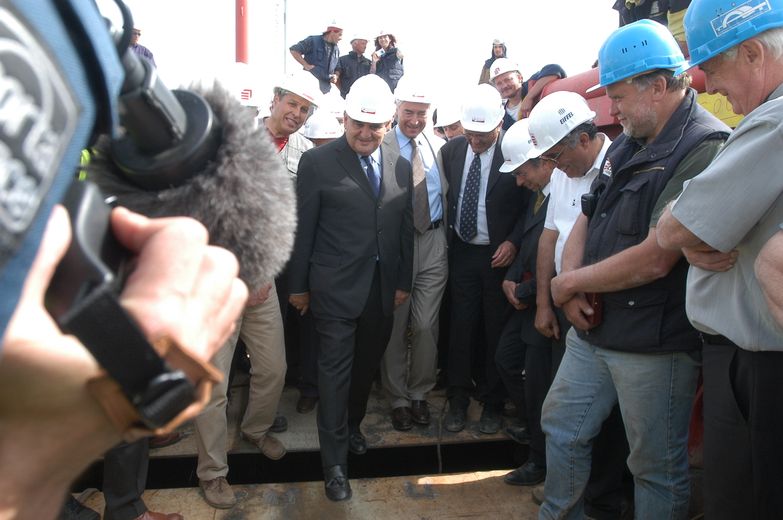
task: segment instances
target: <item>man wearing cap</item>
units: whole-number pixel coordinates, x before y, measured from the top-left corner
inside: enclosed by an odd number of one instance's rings
[[[490,83],[490,75],[492,66],[497,59],[502,58],[506,58],[507,50],[505,43],[499,39],[494,39],[492,43],[491,57],[486,60],[483,65],[478,83],[479,84],[483,84]]]
[[[331,84],[337,81],[335,73],[339,57],[338,43],[342,37],[343,29],[334,23],[329,25],[321,35],[312,35],[288,48],[292,56],[305,70],[310,72],[319,82],[321,92],[325,94],[331,90]]]
[[[505,482],[512,485],[533,485],[543,482],[546,474],[545,439],[540,426],[541,406],[551,381],[552,365],[551,341],[535,329],[536,271],[536,260],[539,238],[543,229],[549,201],[549,185],[555,162],[539,158],[528,159],[527,154],[533,148],[528,129],[528,120],[520,120],[507,131],[502,144],[504,162],[499,172],[513,175],[518,186],[523,186],[536,194],[535,201],[527,206],[520,249],[513,263],[508,270],[502,285],[505,296],[515,310],[505,325],[498,345],[495,359],[499,373],[521,420],[519,425],[507,427],[506,433],[519,443],[530,443],[529,455],[526,463],[506,476]]]
[[[687,519],[690,494],[687,445],[689,419],[698,375],[700,339],[688,322],[684,309],[687,263],[679,251],[666,251],[657,244],[656,221],[666,204],[678,194],[683,182],[697,174],[710,162],[730,130],[698,104],[688,76],[683,73],[686,63],[674,38],[664,26],[649,20],[642,20],[615,30],[599,51],[599,75],[613,106],[611,113],[623,125],[623,133],[607,151],[601,171],[589,195],[583,197],[583,214],[577,219],[565,248],[561,273],[551,281],[552,298],[575,327],[567,334],[566,351],[542,409],[542,427],[547,436],[547,478],[540,518],[583,517],[582,493],[590,470],[591,442],[615,404],[619,403],[630,449],[627,463],[635,481],[635,516],[642,519]],[[559,153],[559,147],[552,147],[547,154]]]
[[[505,112],[503,122],[503,129],[508,130],[513,123],[521,119],[529,117],[531,111],[534,105],[539,99],[546,85],[558,79],[567,77],[565,71],[558,64],[550,64],[545,66],[539,71],[532,75],[528,80],[524,81],[518,66],[514,61],[504,57],[496,60],[490,70],[489,81],[495,87],[505,101]]]
[[[503,108],[501,97],[493,87],[485,84],[473,87],[464,102],[461,121],[466,133],[446,143],[440,151],[444,173],[449,182],[448,203],[451,309],[448,360],[448,390],[449,408],[443,425],[448,432],[460,432],[464,427],[473,386],[472,371],[474,355],[472,351],[480,333],[484,335],[486,347],[485,384],[479,388],[480,399],[484,402],[479,431],[490,434],[498,432],[502,424],[502,412],[505,392],[494,362],[495,352],[502,329],[510,310],[501,287],[506,270],[516,256],[523,230],[522,216],[531,193],[525,188],[516,186],[513,177],[499,173],[504,158],[501,153]],[[483,319],[484,327],[480,332],[479,325]]]
[[[228,427],[226,416],[227,399],[226,395],[230,369],[238,337],[243,340],[252,366],[249,399],[240,428],[243,437],[257,446],[263,455],[277,461],[287,453],[281,441],[269,434],[271,430],[282,431],[280,427],[274,428],[276,413],[285,381],[286,365],[283,323],[276,285],[271,281],[249,297],[245,311],[234,335],[214,357],[213,364],[224,373],[223,381],[215,386],[209,403],[195,421],[198,456],[197,475],[207,503],[216,508],[225,509],[236,505],[236,497],[226,479],[228,473],[227,448]],[[296,166],[302,153],[314,145],[297,133],[314,107],[315,81],[304,72],[282,78],[275,90],[270,116],[262,121],[292,175],[296,174]],[[285,421],[282,415],[276,422]]]
[[[312,311],[319,341],[318,380],[320,399],[317,420],[326,494],[330,500],[346,500],[352,495],[347,476],[347,454],[365,454],[368,445],[360,429],[373,379],[390,337],[394,308],[406,300],[411,290],[413,261],[412,180],[411,164],[391,146],[382,142],[394,116],[394,98],[385,82],[376,76],[368,75],[356,80],[346,100],[345,134],[333,142],[306,152],[302,157],[297,178],[298,228],[294,250],[289,266],[291,295],[289,300],[301,313]]]
[[[360,36],[356,36],[350,41],[352,49],[348,54],[339,58],[335,71],[338,81],[341,96],[345,99],[353,83],[359,78],[370,73],[371,60],[364,56],[368,40]]]
[[[658,240],[665,247],[681,249],[691,263],[687,284],[686,309],[691,322],[703,336],[705,511],[706,518],[783,518],[782,478],[780,469],[783,464],[783,420],[780,375],[783,370],[783,328],[775,320],[765,300],[753,266],[768,240],[776,241],[783,218],[783,179],[779,173],[783,152],[782,124],[783,68],[783,4],[778,0],[737,3],[715,0],[693,0],[685,16],[684,24],[691,62],[704,72],[707,92],[726,94],[734,112],[745,115],[712,163],[684,188],[681,195],[660,218]],[[763,278],[766,254],[759,261]]]
[[[413,285],[410,298],[395,311],[393,331],[381,365],[382,384],[392,407],[392,424],[395,429],[402,431],[411,429],[413,424],[428,425],[431,418],[426,396],[435,385],[436,379],[439,312],[448,274],[446,236],[445,230],[447,181],[436,161],[438,152],[445,142],[441,139],[423,132],[427,122],[431,100],[428,93],[421,86],[403,77],[395,91],[397,126],[384,137],[384,143],[412,163],[414,189],[413,196],[414,246]],[[410,338],[410,362],[408,362],[408,338]]]

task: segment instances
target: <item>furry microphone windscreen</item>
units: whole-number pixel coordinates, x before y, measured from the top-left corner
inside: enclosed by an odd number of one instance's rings
[[[94,150],[94,156],[87,168],[88,179],[96,182],[106,196],[116,196],[118,204],[150,217],[188,216],[200,221],[209,231],[211,244],[223,247],[235,254],[240,264],[240,277],[252,291],[273,279],[284,267],[292,251],[296,226],[296,205],[295,186],[264,129],[255,129],[253,113],[241,105],[218,83],[209,88],[195,86],[190,89],[204,97],[222,128],[222,141],[215,158],[206,167],[181,185],[157,191],[146,191],[132,184],[109,158],[109,139],[101,138]]]

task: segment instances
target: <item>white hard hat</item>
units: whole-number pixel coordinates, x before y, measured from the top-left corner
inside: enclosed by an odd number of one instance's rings
[[[353,84],[345,100],[345,111],[350,118],[356,121],[368,123],[385,123],[392,120],[395,110],[394,97],[387,83],[376,74],[369,74],[359,78]]]
[[[497,58],[493,63],[490,70],[490,81],[494,81],[495,78],[500,75],[512,71],[521,72],[517,63],[508,58]]]
[[[460,121],[461,117],[461,108],[460,103],[455,100],[450,100],[438,104],[437,111],[437,120],[436,127],[445,127]]]
[[[340,94],[338,88],[334,87],[326,94],[322,96],[322,104],[320,105],[320,109],[330,113],[336,118],[342,119],[345,111],[345,101]]]
[[[356,40],[363,40],[368,41],[368,42],[373,40],[373,38],[367,36],[366,34],[362,33],[354,33],[356,34],[352,34],[350,39],[349,42],[352,42]]]
[[[528,131],[529,119],[523,119],[514,123],[506,132],[501,145],[504,162],[498,170],[503,173],[511,173],[528,160],[527,155],[533,147],[532,140]]]
[[[339,138],[344,132],[343,127],[331,113],[320,108],[308,119],[304,126],[303,133],[306,138],[316,139]]]
[[[431,94],[424,84],[406,76],[403,76],[400,80],[394,92],[395,99],[400,102],[411,102],[427,104],[431,104],[432,102]]]
[[[288,91],[306,100],[316,107],[321,103],[321,92],[316,78],[308,72],[302,71],[298,71],[284,76],[276,83],[275,87]]]
[[[501,122],[504,116],[505,110],[499,92],[493,86],[486,84],[481,84],[474,87],[470,90],[462,107],[461,123],[464,129],[468,131],[479,132],[489,132],[495,129]]]
[[[529,119],[529,130],[534,148],[528,154],[528,158],[532,159],[541,156],[571,132],[576,127],[586,122],[591,121],[596,117],[596,113],[590,109],[585,99],[577,93],[564,91],[557,91],[541,99],[531,112]]]
[[[258,80],[262,75],[260,72],[244,62],[235,62],[226,67],[221,67],[219,72],[216,76],[220,83],[229,91],[232,96],[245,106],[260,106],[264,104],[263,98],[268,95],[268,90],[262,89]]]

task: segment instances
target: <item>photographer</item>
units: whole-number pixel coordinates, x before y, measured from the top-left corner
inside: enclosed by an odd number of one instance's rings
[[[3,104],[24,103],[25,110],[4,111],[0,142],[4,176],[0,209],[0,330],[3,334],[0,362],[0,458],[5,475],[0,480],[0,518],[43,519],[55,517],[72,480],[99,455],[123,438],[132,440],[155,430],[139,428],[139,414],[76,337],[62,333],[44,307],[44,294],[71,240],[72,231],[65,210],[55,207],[73,178],[81,151],[92,134],[116,129],[116,100],[124,74],[104,21],[90,0],[46,1],[9,1],[0,4],[0,29],[12,52],[0,53],[0,69],[7,84]],[[181,368],[192,383],[219,379],[207,361],[231,334],[248,294],[238,275],[237,259],[225,249],[208,245],[208,231],[195,220],[179,217],[150,219],[120,208],[111,212],[111,232],[130,253],[133,267],[117,300],[146,339],[175,368]],[[160,432],[198,413],[198,403],[191,404]]]

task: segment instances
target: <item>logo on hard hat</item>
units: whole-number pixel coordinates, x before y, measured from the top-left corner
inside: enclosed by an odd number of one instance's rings
[[[240,99],[243,101],[248,101],[252,98],[253,94],[253,93],[252,89],[244,88],[240,93]]]
[[[573,112],[570,112],[560,119],[560,124],[562,125],[574,116]]]
[[[768,0],[758,1],[760,0],[750,0],[726,13],[715,18],[710,22],[713,30],[716,36],[720,35],[771,10]]]
[[[495,68],[493,72],[494,75],[498,75],[501,69],[499,68],[501,67],[495,67]]]
[[[477,123],[484,123],[486,122],[484,118],[474,116],[471,120],[472,122]]]
[[[559,115],[563,116],[561,115],[565,114],[566,110],[563,108],[562,108],[558,110],[558,115]]]
[[[535,135],[531,131],[530,134],[530,141],[536,148],[538,147],[538,143]]]
[[[371,115],[375,115],[376,113],[376,111],[364,108],[361,108],[360,111],[362,113]]]

